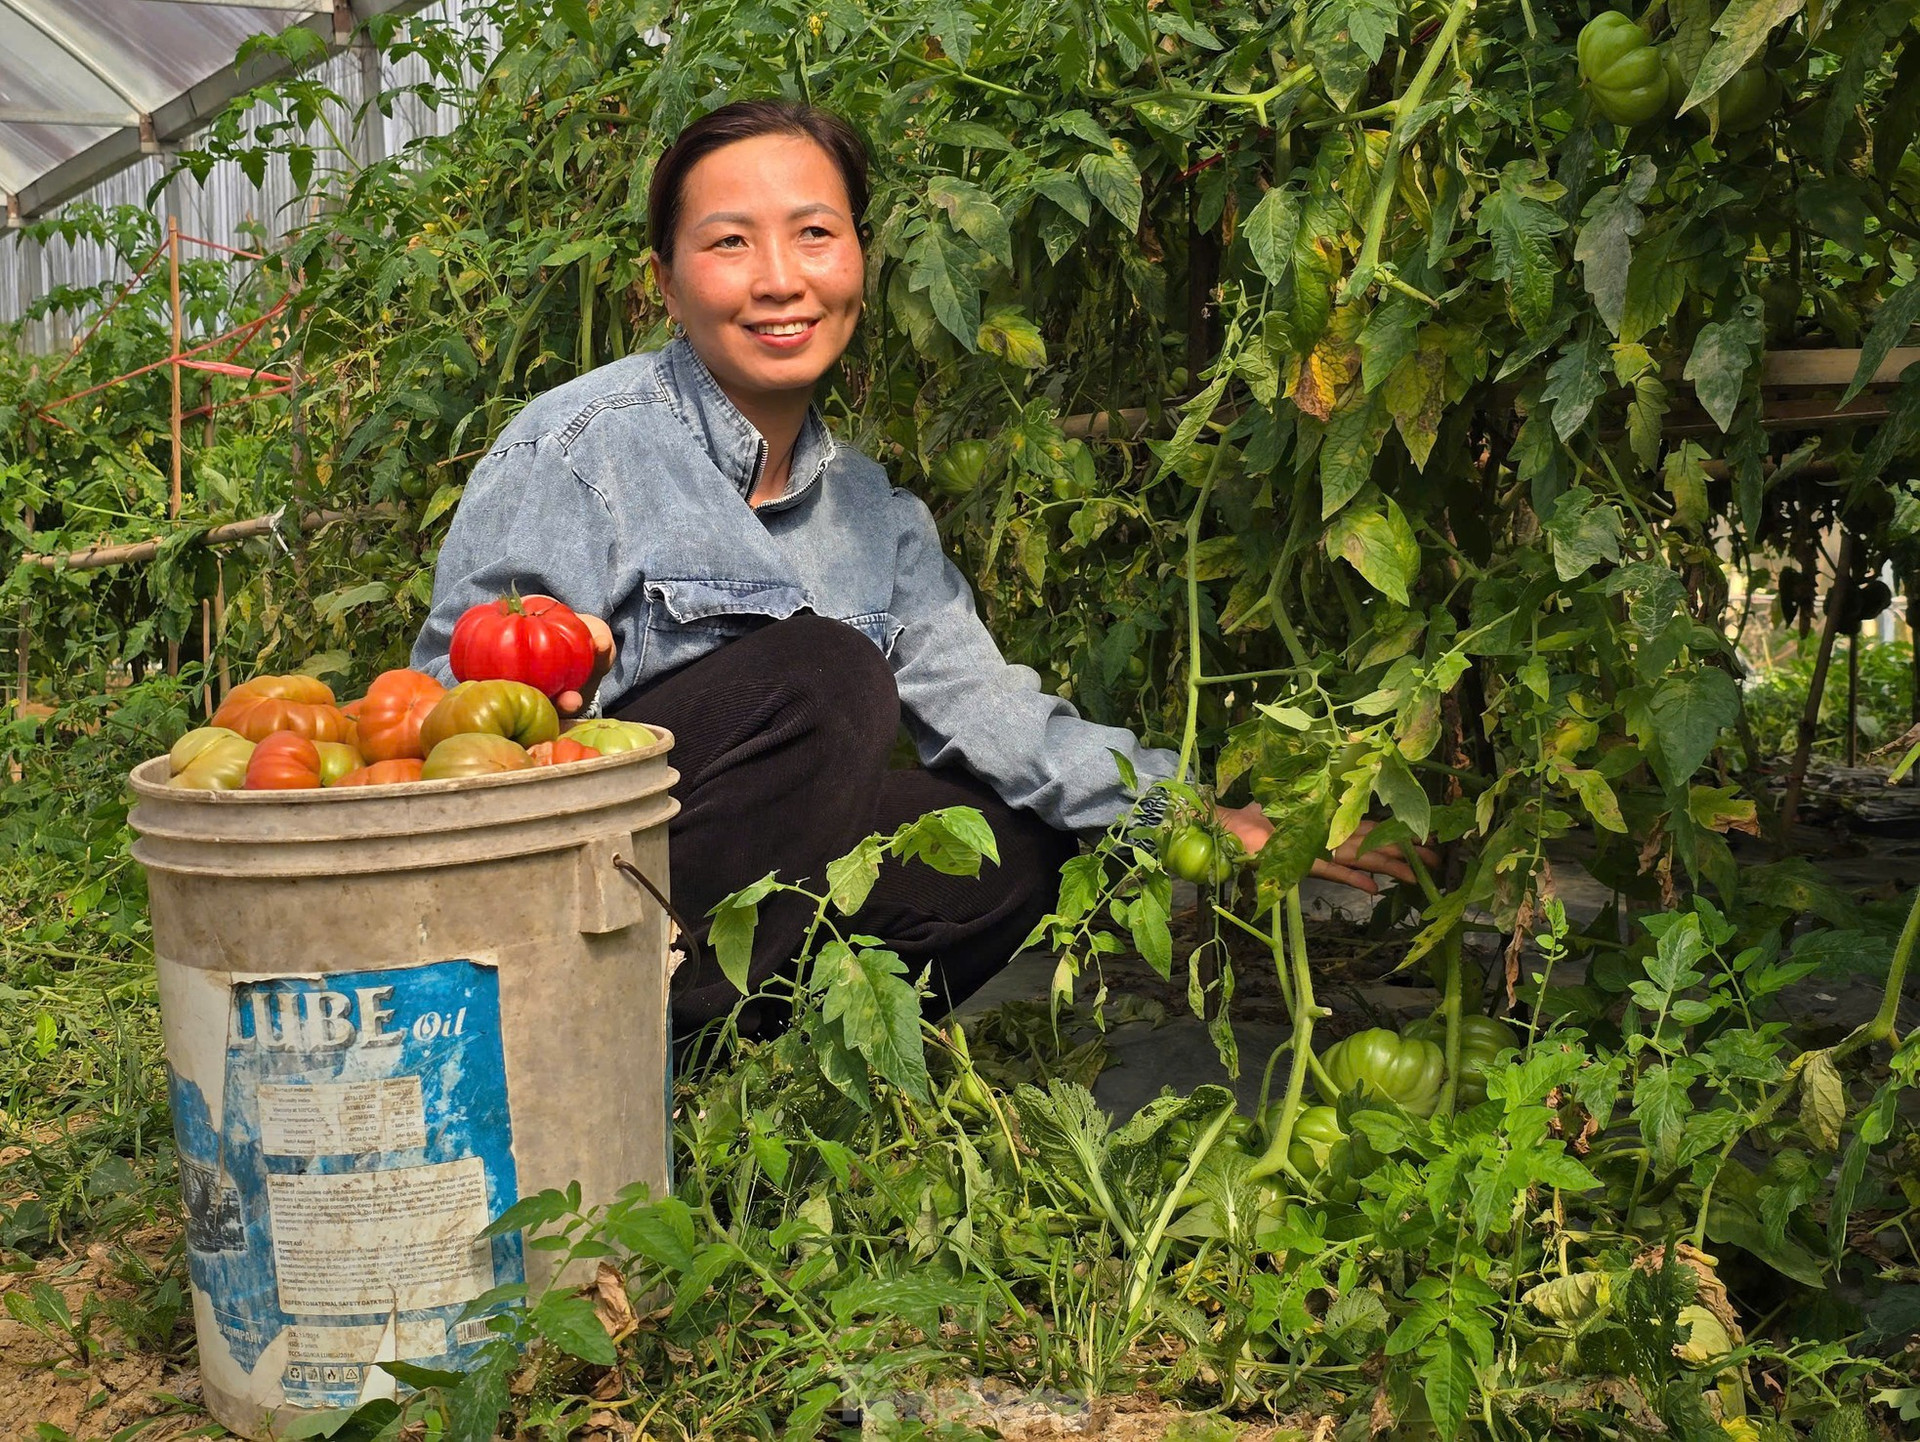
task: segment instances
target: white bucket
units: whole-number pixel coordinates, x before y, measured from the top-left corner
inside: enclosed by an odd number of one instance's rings
[[[477,1234],[521,1197],[578,1181],[588,1207],[635,1181],[666,1186],[668,921],[660,905],[615,863],[626,861],[666,892],[671,736],[643,751],[479,779],[338,790],[251,793],[168,790],[164,757],[133,770],[135,855],[147,871],[204,1394],[211,1414],[231,1431],[258,1438],[311,1410],[346,1407],[397,1391],[381,1360],[457,1369],[488,1335],[482,1320],[460,1318],[470,1302],[499,1285],[549,1282],[553,1253],[525,1247],[518,1234],[478,1243]]]

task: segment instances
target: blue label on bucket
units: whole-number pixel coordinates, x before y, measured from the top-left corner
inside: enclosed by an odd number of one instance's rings
[[[465,959],[416,967],[234,983],[230,988],[220,1117],[217,1125],[200,1087],[175,1073],[171,1079],[191,1274],[235,1360],[250,1373],[268,1358],[291,1406],[333,1407],[385,1393],[390,1381],[375,1365],[389,1359],[442,1368],[461,1366],[487,1335],[483,1322],[459,1320],[468,1302],[493,1288],[525,1279],[518,1234],[478,1242],[477,1234],[517,1199],[501,1034],[497,970]]]

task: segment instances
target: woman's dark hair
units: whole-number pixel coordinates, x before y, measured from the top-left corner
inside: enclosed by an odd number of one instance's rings
[[[849,198],[852,224],[861,228],[870,193],[868,145],[847,120],[830,111],[802,103],[777,100],[748,100],[729,103],[686,126],[658,160],[649,187],[649,230],[654,250],[662,262],[670,264],[688,174],[702,158],[731,143],[766,135],[789,135],[811,139],[825,151],[841,174]]]

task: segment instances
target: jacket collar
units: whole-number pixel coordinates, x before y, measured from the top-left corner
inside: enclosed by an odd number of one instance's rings
[[[731,401],[683,334],[674,338],[661,353],[661,366],[671,408],[703,444],[713,461],[745,500],[749,497],[768,459],[766,440]],[[793,504],[815,484],[837,453],[837,446],[815,407],[810,406],[797,441],[785,493],[760,510],[778,509]]]

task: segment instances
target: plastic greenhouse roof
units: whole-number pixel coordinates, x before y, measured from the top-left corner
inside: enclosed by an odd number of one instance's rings
[[[274,56],[255,56],[244,67],[235,64],[240,45],[251,36],[304,24],[327,40],[330,54],[346,47],[356,24],[378,14],[419,9],[426,0],[97,0],[0,0],[0,190],[5,192],[10,225],[45,212],[148,154],[159,152],[215,116],[229,100],[285,71],[285,62]]]

